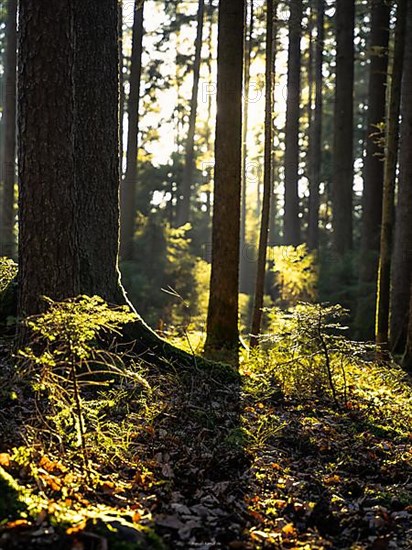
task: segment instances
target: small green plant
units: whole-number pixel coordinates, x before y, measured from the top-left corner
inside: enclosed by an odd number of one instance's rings
[[[251,372],[255,387],[257,382],[263,387],[265,384],[262,378],[273,387],[280,387],[283,393],[298,396],[311,395],[321,392],[329,391],[337,404],[341,395],[347,403],[347,393],[346,366],[349,361],[357,361],[369,350],[367,345],[352,341],[345,337],[344,333],[347,327],[343,324],[348,312],[339,305],[326,305],[306,303],[300,303],[286,311],[279,308],[273,308],[268,311],[269,325],[269,334],[261,338],[261,349],[251,363],[259,364],[258,374]]]
[[[104,426],[112,428],[105,418],[106,411],[116,405],[116,391],[121,393],[129,382],[128,392],[138,386],[150,390],[149,385],[132,362],[131,368],[126,367],[123,354],[116,351],[112,344],[113,335],[120,332],[122,325],[135,321],[135,314],[130,311],[128,307],[111,307],[98,297],[82,296],[59,303],[45,297],[48,307],[45,313],[25,319],[25,324],[31,336],[30,344],[17,354],[23,361],[19,373],[32,379],[34,388],[40,396],[46,395],[46,420],[57,438],[80,449],[82,457],[84,472],[88,472],[87,432],[89,427],[97,437],[97,441],[102,442],[105,431]],[[96,392],[101,392],[102,388],[106,388],[105,396],[96,399]],[[106,345],[99,347],[104,340]]]

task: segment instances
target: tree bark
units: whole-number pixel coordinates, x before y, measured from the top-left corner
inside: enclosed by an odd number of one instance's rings
[[[240,241],[240,292],[247,292],[248,263],[247,259],[246,242],[247,206],[247,190],[248,186],[247,177],[247,145],[249,118],[250,67],[251,63],[251,57],[253,46],[254,22],[254,0],[250,0],[249,26],[245,25],[244,58],[244,90],[243,113],[242,138],[242,176],[241,199]]]
[[[370,71],[368,91],[367,131],[366,144],[366,154],[364,165],[363,208],[361,249],[359,269],[359,295],[357,303],[356,322],[358,336],[364,340],[373,338],[375,324],[373,318],[379,256],[379,239],[382,214],[383,180],[384,176],[383,149],[379,127],[385,121],[388,56],[389,28],[390,9],[386,0],[373,0],[371,12],[371,29],[369,46],[370,58]]]
[[[199,0],[197,16],[197,33],[195,43],[195,53],[193,69],[193,82],[192,95],[190,105],[190,110],[188,131],[185,154],[185,161],[182,180],[182,195],[181,199],[178,203],[177,224],[179,226],[183,225],[190,220],[190,210],[193,182],[193,175],[195,166],[194,149],[194,143],[198,102],[198,93],[199,87],[203,33],[204,9],[204,0]]]
[[[124,111],[125,105],[124,74],[123,73],[124,64],[123,47],[123,9],[122,0],[118,0],[118,37],[119,71],[119,168],[120,178],[122,178],[123,170],[123,156],[124,154],[123,145]]]
[[[207,337],[205,347],[206,352],[211,352],[215,349],[224,348],[237,349],[239,336],[238,329],[239,236],[240,226],[242,111],[243,30],[244,24],[244,0],[220,0],[219,7],[218,40],[217,109],[215,150],[214,207],[212,237],[212,265],[207,323]]]
[[[409,320],[407,334],[406,345],[404,353],[402,359],[402,365],[405,370],[412,371],[412,285],[410,291],[409,315]]]
[[[382,217],[380,237],[380,249],[377,290],[376,319],[376,344],[383,349],[388,349],[389,337],[390,293],[392,248],[394,220],[394,208],[399,136],[399,124],[401,89],[405,40],[406,6],[407,0],[398,0],[397,11],[397,17],[391,75],[390,81],[389,104],[386,125],[383,197],[382,206]]]
[[[299,131],[300,109],[300,87],[301,53],[300,49],[301,41],[302,7],[302,0],[290,0],[289,36],[288,57],[287,96],[285,136],[285,158],[284,162],[285,170],[284,233],[284,244],[297,246],[301,241],[300,230],[298,183],[299,177]]]
[[[274,15],[276,11],[276,5],[273,0],[267,0],[266,42],[265,95],[265,131],[264,154],[264,186],[260,230],[258,258],[253,311],[250,345],[254,347],[258,345],[261,323],[265,281],[267,250],[269,227],[270,206],[272,191],[272,160],[273,138],[273,76],[273,46],[274,24]]]
[[[80,288],[78,245],[76,230],[76,198],[73,184],[74,162],[72,135],[73,93],[70,85],[73,69],[73,51],[71,41],[71,0],[63,0],[36,2],[29,0],[20,0],[19,11],[19,67],[18,90],[19,116],[18,120],[19,192],[19,265],[18,308],[20,317],[40,312],[43,307],[41,296],[45,295],[58,300],[79,294]]]
[[[354,28],[355,6],[354,0],[336,0],[336,69],[333,156],[333,177],[332,194],[333,228],[334,247],[339,256],[343,256],[348,251],[352,249],[353,243],[352,229],[353,223],[353,201],[352,197],[353,189],[353,96],[354,74]]]
[[[5,58],[4,91],[3,98],[3,143],[1,175],[3,186],[1,228],[1,255],[13,257],[15,252],[15,239],[14,235],[15,215],[15,167],[16,145],[16,68],[17,46],[17,0],[8,0],[7,7]]]
[[[399,179],[396,215],[395,242],[393,256],[390,337],[393,352],[398,353],[403,353],[406,343],[409,312],[409,306],[411,286],[412,260],[412,226],[411,222],[412,202],[412,158],[411,154],[412,146],[412,16],[412,0],[407,0],[407,10],[404,61],[401,97],[401,116],[399,151]]]
[[[310,173],[308,237],[308,246],[310,250],[314,250],[318,249],[319,243],[319,214],[320,198],[319,193],[322,156],[322,127],[323,105],[323,75],[322,71],[323,67],[324,31],[324,11],[325,9],[324,0],[317,0],[317,19],[316,23],[317,31],[315,51],[315,107],[310,134]]]
[[[127,150],[126,171],[124,179],[121,185],[120,195],[121,203],[120,246],[120,256],[122,260],[133,260],[134,250],[133,246],[135,227],[136,205],[137,166],[138,144],[138,130],[139,108],[141,74],[142,62],[142,44],[144,29],[143,25],[144,15],[144,4],[138,7],[140,1],[136,1],[135,5],[133,29],[132,44],[132,50],[130,72],[130,90],[128,100],[128,121]]]

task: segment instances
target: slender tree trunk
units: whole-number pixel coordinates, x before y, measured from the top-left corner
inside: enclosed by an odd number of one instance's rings
[[[124,80],[123,69],[124,65],[123,48],[123,11],[122,0],[118,0],[118,21],[119,63],[119,170],[120,176],[122,179],[123,167],[123,156],[124,152],[123,148],[124,106],[125,99],[124,88]]]
[[[359,269],[359,292],[356,315],[357,336],[364,340],[373,338],[375,325],[373,317],[376,300],[376,289],[379,255],[379,239],[382,216],[382,207],[384,168],[381,130],[379,129],[385,120],[386,102],[390,7],[385,0],[374,0],[372,4],[371,19],[371,29],[369,46],[370,58],[370,73],[369,80],[366,143],[366,155],[364,163],[363,210],[361,249]]]
[[[190,113],[185,155],[185,162],[182,181],[182,197],[179,203],[179,209],[177,215],[177,226],[185,225],[190,219],[190,210],[193,182],[193,175],[195,166],[194,151],[194,145],[198,100],[198,96],[201,62],[201,54],[203,42],[204,0],[199,0],[197,16],[197,32],[195,44],[195,53],[193,69],[193,82],[192,95],[190,105]]]
[[[409,315],[409,321],[408,325],[406,345],[404,353],[402,359],[402,364],[403,368],[409,371],[412,371],[412,285],[410,291]]]
[[[412,202],[412,157],[411,153],[412,147],[412,16],[412,0],[407,0],[407,9],[405,45],[401,100],[401,112],[402,116],[400,130],[399,155],[399,181],[396,214],[396,223],[393,259],[391,309],[390,337],[392,348],[395,353],[401,353],[405,350],[409,313],[409,307],[411,284],[412,262],[412,226],[411,222]]]
[[[207,352],[221,348],[238,349],[238,304],[240,216],[242,129],[242,82],[243,58],[244,0],[219,0],[217,106],[215,157],[214,211],[212,237],[212,266],[207,324],[207,337],[205,348]]]
[[[244,90],[243,113],[242,140],[242,178],[241,201],[240,258],[240,291],[245,293],[246,287],[248,266],[246,246],[247,199],[247,191],[248,187],[247,176],[247,146],[249,115],[249,99],[251,55],[253,47],[254,19],[254,0],[250,0],[249,24],[245,26],[245,39],[244,46],[245,50],[244,71]]]
[[[272,160],[273,138],[273,96],[273,46],[274,24],[274,15],[276,11],[273,0],[267,0],[267,17],[266,26],[267,30],[266,39],[266,55],[265,116],[264,170],[264,188],[260,229],[258,258],[253,313],[250,344],[253,348],[258,345],[261,324],[265,279],[267,251],[269,228],[270,204],[272,192]]]
[[[300,49],[301,41],[302,7],[302,0],[290,0],[290,7],[288,61],[287,103],[286,112],[285,143],[285,193],[284,216],[284,244],[297,246],[301,239],[300,233],[299,200],[298,184],[299,176],[299,131],[300,109],[300,87],[301,53]]]
[[[315,50],[315,108],[310,135],[310,151],[311,149],[309,204],[308,241],[308,248],[315,251],[319,245],[319,214],[320,198],[319,193],[322,156],[322,128],[323,106],[323,76],[322,72],[323,66],[324,32],[324,13],[325,7],[324,0],[317,0],[317,32]]]
[[[390,81],[389,104],[386,125],[383,199],[380,241],[380,250],[377,291],[376,320],[376,344],[384,349],[388,348],[389,336],[390,296],[392,248],[394,220],[394,207],[398,151],[399,135],[399,124],[401,89],[405,40],[406,8],[407,0],[398,0],[397,15],[391,76]]]
[[[18,310],[20,316],[38,313],[43,307],[41,296],[45,295],[57,300],[77,295],[80,290],[78,247],[76,231],[76,198],[73,184],[74,162],[72,135],[73,96],[70,84],[73,70],[73,53],[71,41],[71,0],[57,0],[53,2],[34,2],[30,0],[19,0],[19,76],[18,81],[19,125],[19,265]]]
[[[4,86],[3,107],[3,115],[4,125],[1,177],[3,184],[1,228],[1,255],[13,257],[15,252],[14,226],[15,222],[15,167],[16,145],[16,72],[17,38],[16,22],[17,14],[17,0],[8,0],[7,7]]]
[[[143,11],[143,4],[136,0],[135,5],[132,44],[132,50],[130,72],[130,89],[128,101],[128,122],[126,171],[120,194],[121,200],[120,250],[120,256],[122,260],[129,260],[133,259],[133,247],[135,227],[136,205],[137,165],[138,143],[138,127],[142,50],[142,43],[144,30],[143,23],[144,16]]]
[[[353,96],[354,74],[354,28],[355,6],[354,0],[336,0],[336,67],[335,100],[334,136],[333,151],[333,175],[332,198],[334,247],[341,257],[348,251],[352,249],[353,241],[352,231],[353,203],[352,193],[353,187]]]

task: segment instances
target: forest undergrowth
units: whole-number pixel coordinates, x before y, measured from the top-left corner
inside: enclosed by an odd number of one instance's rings
[[[217,376],[194,361],[192,369],[162,368],[142,363],[127,345],[116,346],[111,339],[129,314],[125,310],[108,308],[101,300],[84,298],[52,305],[49,314],[31,319],[32,344],[17,355],[11,348],[12,341],[1,341],[0,423],[1,429],[0,480],[0,549],[106,549],[219,548],[242,549],[285,548],[323,549],[336,548],[381,550],[412,547],[412,381],[395,363],[377,359],[369,346],[352,343],[342,333],[342,309],[301,303],[288,312],[269,311],[269,330],[255,353],[242,352],[238,379],[222,367]],[[187,334],[179,343],[188,349],[194,348],[195,335]]]

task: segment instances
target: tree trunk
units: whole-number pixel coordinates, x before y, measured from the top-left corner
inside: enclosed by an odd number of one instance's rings
[[[334,247],[338,255],[342,256],[351,249],[353,244],[352,227],[353,208],[352,204],[353,174],[353,98],[354,72],[354,27],[355,5],[354,0],[336,0],[336,70],[333,157],[333,174],[332,197]]]
[[[315,109],[311,126],[310,137],[310,178],[309,201],[308,243],[309,250],[316,250],[319,245],[319,213],[320,199],[319,195],[320,179],[322,156],[322,127],[323,105],[323,76],[322,72],[323,66],[324,32],[324,11],[325,9],[324,0],[317,0],[317,31],[315,51]]]
[[[251,55],[253,47],[254,19],[254,0],[250,0],[249,26],[245,25],[245,32],[244,53],[245,57],[244,62],[244,90],[243,113],[242,140],[242,177],[241,200],[240,259],[240,292],[247,292],[247,287],[246,283],[248,276],[248,270],[249,264],[247,256],[246,243],[247,204],[247,191],[248,187],[247,176],[247,145],[249,118],[250,68],[251,62]]]
[[[299,195],[298,191],[299,169],[299,131],[300,109],[300,85],[301,53],[300,49],[301,39],[302,7],[302,0],[290,0],[290,7],[288,61],[288,73],[285,139],[285,193],[284,216],[284,244],[297,246],[300,242]]]
[[[128,101],[128,122],[126,171],[120,194],[121,200],[120,250],[120,256],[122,260],[129,260],[133,259],[134,247],[133,247],[135,227],[136,205],[137,165],[138,143],[138,127],[142,50],[142,43],[144,30],[143,23],[144,16],[143,15],[144,4],[138,7],[140,1],[136,0],[135,5],[132,42],[132,50],[130,72],[130,89]]]
[[[412,16],[412,0],[407,0],[407,9],[405,45],[401,100],[401,118],[399,152],[399,181],[396,214],[395,242],[393,258],[390,337],[392,348],[395,353],[401,353],[405,350],[409,311],[409,307],[411,284],[412,262],[412,226],[411,222],[412,202],[412,158],[411,154],[412,146]]]
[[[41,296],[45,295],[58,300],[79,294],[80,288],[78,249],[76,230],[76,198],[73,184],[74,160],[72,141],[72,126],[73,98],[71,85],[73,62],[73,51],[71,41],[71,0],[57,0],[53,2],[34,2],[30,0],[19,0],[19,64],[18,93],[19,115],[18,121],[19,159],[19,264],[18,309],[20,317],[40,312],[43,307]]]
[[[219,7],[218,40],[217,107],[215,153],[214,207],[212,237],[212,265],[205,351],[210,352],[214,349],[225,348],[236,349],[238,345],[238,302],[239,258],[240,208],[241,183],[242,95],[243,43],[244,11],[244,0],[220,0]]]
[[[397,11],[397,18],[394,42],[394,48],[390,83],[389,104],[386,125],[383,200],[380,240],[380,250],[377,292],[376,319],[376,344],[384,349],[388,349],[389,337],[390,291],[393,229],[394,223],[394,207],[398,151],[399,135],[399,124],[401,89],[405,40],[406,6],[407,0],[398,0]]]
[[[178,204],[179,209],[177,215],[177,226],[185,225],[190,219],[190,210],[193,182],[193,175],[195,166],[194,151],[194,143],[198,102],[198,95],[200,75],[202,42],[203,38],[204,4],[204,0],[199,0],[197,16],[197,32],[195,44],[195,53],[193,71],[193,82],[192,95],[190,105],[190,110],[188,131],[185,155],[185,162],[182,181],[182,197]]]
[[[3,142],[1,179],[3,183],[2,213],[0,237],[1,243],[1,255],[13,257],[15,252],[15,240],[14,235],[15,213],[14,203],[15,199],[15,167],[16,145],[16,73],[17,39],[16,21],[17,15],[17,0],[8,0],[7,7],[4,86],[3,103]]]
[[[373,0],[371,15],[371,29],[369,46],[370,58],[370,70],[368,96],[366,151],[364,166],[363,207],[362,230],[359,281],[359,295],[357,303],[356,322],[358,336],[364,340],[373,338],[375,324],[373,318],[379,255],[379,239],[382,216],[382,204],[384,171],[383,154],[380,126],[384,123],[386,106],[386,93],[388,58],[389,26],[390,9],[386,0]]]
[[[123,145],[124,111],[125,103],[124,78],[123,71],[124,66],[123,45],[123,11],[122,0],[118,0],[118,38],[119,47],[118,51],[119,55],[119,169],[120,177],[122,180],[123,168],[123,156],[124,154]]]
[[[258,345],[261,323],[265,281],[267,250],[269,227],[270,206],[272,191],[272,168],[273,128],[272,124],[273,108],[273,55],[274,15],[276,11],[273,0],[267,0],[267,19],[266,24],[267,28],[266,43],[266,64],[265,73],[266,77],[265,92],[265,132],[264,155],[264,187],[260,230],[258,258],[252,323],[250,344],[253,348]]]
[[[402,365],[405,370],[412,371],[412,285],[410,291],[409,315],[409,321],[408,325],[406,345],[404,353],[402,359]]]

